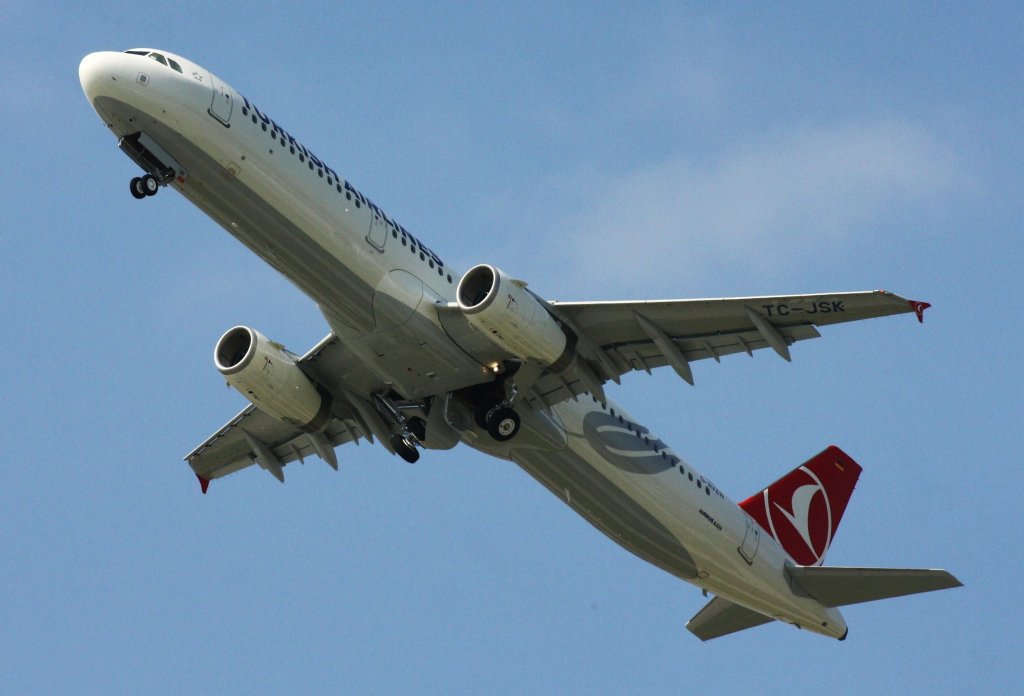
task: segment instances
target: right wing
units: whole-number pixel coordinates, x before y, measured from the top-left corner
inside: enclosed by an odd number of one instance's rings
[[[210,480],[222,477],[257,463],[283,481],[282,465],[297,460],[303,461],[306,456],[318,455],[334,468],[338,466],[334,447],[369,436],[357,425],[334,417],[322,434],[308,434],[258,409],[254,405],[249,405],[189,454],[185,458],[205,488]]]
[[[283,465],[296,460],[303,461],[307,456],[316,455],[337,470],[338,465],[334,447],[363,438],[373,443],[375,435],[389,451],[395,452],[387,435],[387,428],[374,406],[354,393],[371,393],[380,387],[365,380],[373,379],[368,370],[358,368],[359,363],[334,335],[330,334],[299,360],[299,364],[322,384],[328,386],[335,397],[326,429],[312,434],[276,418],[250,404],[184,458],[199,479],[205,494],[209,482],[256,464],[283,482]]]

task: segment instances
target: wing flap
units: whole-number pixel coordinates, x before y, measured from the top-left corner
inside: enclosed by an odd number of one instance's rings
[[[768,341],[760,334],[755,331],[740,331],[730,334],[683,336],[671,338],[672,342],[680,349],[687,360],[692,361],[711,358],[717,360],[723,356],[752,351],[770,347]],[[668,365],[668,360],[652,341],[639,341],[609,346],[605,350],[613,350],[635,370],[645,370]],[[789,344],[799,341],[820,337],[820,333],[811,325],[798,325],[780,330],[780,332]]]
[[[709,640],[768,623],[774,619],[734,603],[721,597],[715,597],[699,612],[687,622],[686,628],[703,641]]]
[[[711,358],[718,360],[722,357],[739,353],[747,353],[752,355],[752,351],[770,347],[768,342],[760,334],[750,331],[732,334],[685,337],[670,339],[679,349],[687,361]],[[533,408],[543,408],[581,394],[590,390],[588,382],[574,375],[570,372],[559,375],[544,370],[524,399]],[[649,373],[654,369],[671,364],[668,359],[653,341],[638,341],[609,346],[604,349],[618,369],[616,376],[633,371],[644,371]],[[802,325],[783,329],[782,333],[789,343],[820,337],[818,331],[812,325]]]
[[[787,569],[793,584],[829,608],[963,586],[961,582],[947,571],[934,569],[902,569],[813,566],[791,566]]]

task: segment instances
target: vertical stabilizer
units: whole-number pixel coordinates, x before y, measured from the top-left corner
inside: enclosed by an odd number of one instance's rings
[[[798,565],[813,566],[821,564],[834,537],[861,471],[861,467],[838,447],[832,445],[761,492],[741,502],[740,507],[752,517],[764,530],[778,541]]]

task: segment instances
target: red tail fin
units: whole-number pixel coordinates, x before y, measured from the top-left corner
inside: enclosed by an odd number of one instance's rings
[[[831,446],[757,494],[740,503],[740,507],[758,522],[761,527],[781,544],[786,552],[800,565],[820,565],[833,539],[862,469],[857,463],[838,447]]]

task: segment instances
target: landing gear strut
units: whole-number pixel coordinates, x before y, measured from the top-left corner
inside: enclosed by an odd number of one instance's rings
[[[159,183],[155,176],[148,174],[142,177],[136,177],[130,180],[130,190],[133,196],[137,199],[141,199],[146,197],[155,195],[159,189]]]

